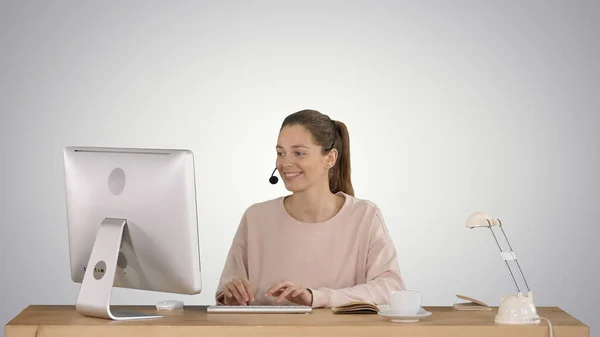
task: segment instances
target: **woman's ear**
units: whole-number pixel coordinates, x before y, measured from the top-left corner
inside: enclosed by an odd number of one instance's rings
[[[328,168],[332,168],[335,164],[337,160],[337,155],[338,153],[336,149],[332,149],[327,155],[326,162],[326,167]]]

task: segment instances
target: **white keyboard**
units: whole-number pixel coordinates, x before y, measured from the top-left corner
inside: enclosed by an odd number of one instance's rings
[[[210,313],[312,313],[312,307],[308,306],[280,306],[258,305],[237,306],[213,305],[208,307],[207,308],[207,312]]]

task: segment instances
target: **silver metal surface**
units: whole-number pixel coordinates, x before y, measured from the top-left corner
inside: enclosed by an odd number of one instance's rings
[[[244,306],[228,306],[222,305],[218,306],[210,306],[206,309],[208,313],[312,313],[312,307],[306,306],[274,306],[260,305],[252,306],[254,305]]]

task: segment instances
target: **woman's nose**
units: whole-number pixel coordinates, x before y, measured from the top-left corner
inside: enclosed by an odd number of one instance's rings
[[[293,160],[290,158],[286,156],[283,156],[278,158],[278,165],[281,165],[281,167],[289,167],[293,165]]]

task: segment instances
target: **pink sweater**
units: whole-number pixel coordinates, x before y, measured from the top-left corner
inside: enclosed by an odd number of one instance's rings
[[[322,223],[304,223],[296,220],[289,215],[283,205],[283,197],[252,205],[245,212],[232,242],[216,293],[216,303],[223,304],[223,286],[237,275],[247,277],[255,292],[255,301],[250,305],[294,305],[286,300],[278,304],[273,297],[265,297],[264,292],[278,281],[287,280],[310,288],[313,293],[313,307],[334,307],[351,301],[362,300],[378,304],[387,303],[389,291],[406,289],[400,272],[395,249],[379,209],[375,204],[367,200],[362,200],[340,192],[346,199],[342,209],[332,218]]]

